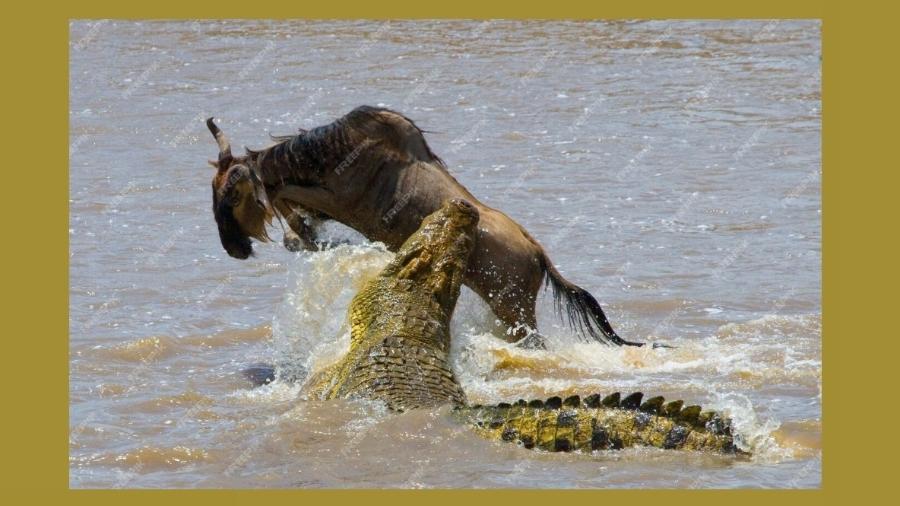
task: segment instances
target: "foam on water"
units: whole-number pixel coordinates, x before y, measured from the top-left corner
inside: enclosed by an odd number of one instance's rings
[[[299,383],[284,381],[276,381],[251,389],[240,389],[236,390],[228,396],[230,400],[236,404],[244,406],[269,405],[284,403],[290,403],[296,401],[300,392],[301,387]]]
[[[361,245],[344,244],[319,252],[298,254],[297,261],[290,272],[286,295],[273,320],[273,331],[277,364],[300,364],[301,370],[290,371],[296,377],[304,377],[306,371],[316,371],[340,357],[349,346],[349,329],[347,325],[347,310],[353,297],[367,280],[385,266],[392,256],[382,244],[366,244]]]
[[[672,349],[617,347],[585,342],[572,331],[558,324],[545,324],[548,350],[526,350],[505,341],[487,304],[465,287],[452,320],[451,364],[471,402],[487,403],[553,395],[642,391],[649,395],[659,394],[722,411],[733,419],[740,446],[766,462],[792,458],[790,449],[779,446],[771,434],[781,425],[775,417],[758,413],[746,392],[763,385],[778,384],[817,386],[820,382],[821,361],[807,358],[800,350],[817,345],[815,337],[821,322],[817,316],[768,315],[749,321],[723,325],[712,335],[699,338],[663,337]],[[301,253],[291,270],[289,287],[273,324],[274,346],[280,368],[302,363],[302,372],[317,372],[345,353],[350,342],[346,314],[354,294],[393,257],[382,244],[343,244],[323,251]],[[234,394],[248,402],[283,402],[296,397],[301,391],[282,381],[254,390]]]

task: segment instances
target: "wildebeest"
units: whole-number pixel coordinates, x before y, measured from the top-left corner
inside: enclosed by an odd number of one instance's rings
[[[554,266],[541,246],[524,228],[503,213],[480,202],[449,173],[443,161],[433,153],[417,124],[403,115],[390,109],[361,106],[331,123],[289,136],[273,137],[275,144],[262,150],[246,150],[246,155],[233,155],[228,141],[211,117],[206,123],[219,144],[218,160],[209,162],[218,170],[213,180],[213,209],[223,247],[234,258],[245,259],[253,253],[250,238],[267,241],[266,226],[274,216],[285,218],[292,232],[286,232],[285,245],[311,248],[314,235],[307,218],[336,220],[395,251],[417,229],[424,218],[435,211],[448,199],[463,198],[476,206],[481,217],[475,249],[469,261],[464,283],[486,301],[507,330],[510,341],[529,336],[536,328],[535,303],[542,283],[553,289],[556,308],[580,334],[610,344],[639,346],[643,344],[623,340],[612,328],[598,302],[590,293],[565,279]]]

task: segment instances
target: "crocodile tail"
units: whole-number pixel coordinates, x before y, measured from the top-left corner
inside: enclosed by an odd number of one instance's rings
[[[565,311],[570,327],[599,342],[618,345],[643,346],[644,343],[628,341],[622,338],[614,331],[598,301],[586,290],[566,280],[558,271],[546,255],[542,254],[540,258],[542,268],[545,274],[544,283],[552,288],[556,312],[561,316]]]
[[[681,400],[665,403],[663,397],[655,397],[642,402],[643,393],[637,392],[622,398],[619,392],[603,397],[596,393],[582,399],[577,395],[566,398],[554,397],[544,400],[520,401],[486,406],[475,405],[457,408],[465,420],[474,427],[479,434],[489,439],[518,443],[527,448],[555,452],[581,451],[586,452],[605,449],[618,449],[636,446],[651,446],[664,449],[704,450],[730,454],[745,453],[736,447],[730,421],[714,411],[703,412],[699,406],[684,406]]]

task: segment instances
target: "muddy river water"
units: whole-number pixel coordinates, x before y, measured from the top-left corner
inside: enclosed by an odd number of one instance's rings
[[[185,21],[181,22],[77,21],[70,25],[70,483],[71,487],[819,487],[821,482],[821,173],[820,24],[815,21],[538,21]],[[335,245],[320,252],[290,253],[278,244],[256,244],[256,256],[242,262],[222,250],[210,210],[210,183],[216,146],[201,120],[215,115],[236,146],[267,146],[268,136],[324,124],[362,104],[391,106],[416,120],[457,179],[488,205],[505,211],[537,237],[566,277],[595,294],[622,337],[673,344],[676,349],[618,348],[583,343],[555,317],[547,295],[539,302],[539,324],[549,339],[548,351],[520,350],[501,341],[486,305],[466,289],[453,319],[452,363],[471,401],[483,403],[558,394],[641,390],[725,410],[732,418],[751,459],[643,449],[582,454],[547,454],[485,440],[457,425],[446,409],[394,414],[371,402],[305,400],[299,385],[281,381],[253,390],[239,370],[257,361],[293,364],[299,372],[315,370],[347,347],[346,309],[359,285],[392,257],[383,247],[336,223],[322,231]]]

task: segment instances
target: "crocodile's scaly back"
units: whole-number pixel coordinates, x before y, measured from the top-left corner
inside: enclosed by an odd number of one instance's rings
[[[387,267],[365,285],[352,301],[349,312],[351,335],[350,351],[341,360],[318,375],[312,382],[312,393],[326,399],[355,396],[382,399],[391,409],[400,411],[420,407],[430,407],[444,404],[465,405],[465,397],[448,364],[450,340],[449,324],[459,293],[468,258],[474,246],[478,212],[470,203],[454,198],[423,221],[420,229],[407,240]]]
[[[618,392],[604,397],[594,394],[582,399],[578,396],[571,396],[564,400],[559,397],[530,401],[520,400],[513,404],[503,403],[491,406],[460,407],[455,411],[466,422],[475,426],[478,433],[490,439],[521,443],[525,448],[536,448],[547,451],[591,451],[601,449],[618,449],[636,446],[649,446],[665,449],[703,450],[725,453],[743,453],[735,446],[730,421],[711,411],[702,412],[699,406],[684,406],[681,400],[666,403],[662,397],[655,397],[641,403],[643,393],[637,392],[622,399]]]

